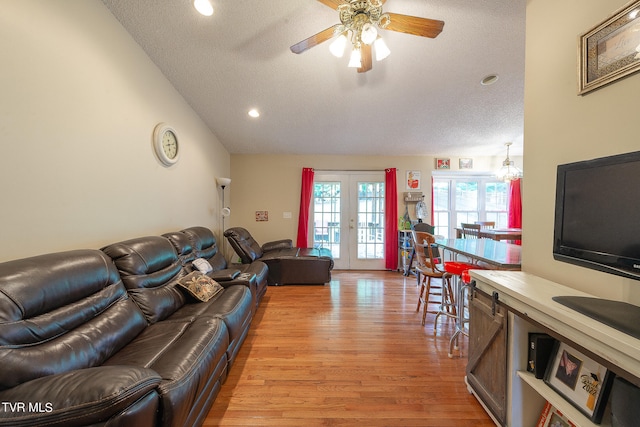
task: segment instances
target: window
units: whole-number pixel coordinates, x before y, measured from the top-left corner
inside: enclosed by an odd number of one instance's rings
[[[435,228],[435,234],[455,238],[455,228],[459,227],[461,223],[472,223],[476,221],[492,221],[496,223],[496,228],[506,228],[508,224],[508,204],[509,184],[498,180],[493,174],[443,174],[433,173],[433,224]]]

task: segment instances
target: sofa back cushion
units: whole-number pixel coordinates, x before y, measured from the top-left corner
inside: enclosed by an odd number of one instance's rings
[[[161,235],[166,238],[170,241],[177,253],[180,261],[183,267],[189,267],[193,261],[193,260],[197,258],[196,253],[194,250],[191,240],[185,233],[179,231],[177,232],[172,232]]]
[[[186,300],[182,292],[176,288],[177,280],[184,275],[184,270],[172,243],[166,238],[159,236],[149,236],[112,244],[102,249],[114,262],[125,286],[132,298],[140,308],[150,323],[155,323],[168,317],[185,304]]]
[[[130,299],[111,260],[102,252],[95,250],[78,250],[49,254],[1,263],[0,268],[0,358],[3,372],[0,376],[0,391],[37,378],[100,365],[137,336],[148,324],[141,312]]]
[[[240,258],[243,264],[248,264],[262,257],[263,253],[261,246],[257,243],[246,229],[239,227],[235,227],[225,230],[224,235]]]
[[[182,233],[190,239],[196,257],[206,259],[212,266],[214,271],[222,270],[227,268],[227,262],[223,255],[219,250],[216,239],[211,230],[205,227],[196,226],[182,230]]]

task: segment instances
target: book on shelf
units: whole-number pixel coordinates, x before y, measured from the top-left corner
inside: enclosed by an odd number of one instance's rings
[[[542,411],[538,422],[537,427],[576,427],[574,423],[572,422],[557,409],[548,402],[547,401]]]

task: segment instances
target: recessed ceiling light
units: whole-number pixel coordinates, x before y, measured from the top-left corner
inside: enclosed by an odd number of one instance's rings
[[[255,109],[251,109],[248,113],[249,116],[253,118],[258,118],[260,115],[259,111]]]
[[[212,6],[209,0],[194,0],[194,6],[197,11],[201,14],[205,16],[210,16],[212,15],[214,11]]]
[[[486,86],[494,84],[498,79],[499,78],[497,74],[491,74],[486,76],[481,80],[481,84]]]

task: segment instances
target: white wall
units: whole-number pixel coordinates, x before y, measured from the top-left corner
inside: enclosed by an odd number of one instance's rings
[[[31,0],[9,1],[3,0],[0,15],[0,122],[1,140],[0,197],[2,205],[0,227],[0,261],[47,252],[85,247],[95,248],[123,239],[175,230],[192,225],[205,225],[217,231],[220,193],[215,186],[215,176],[229,176],[231,156],[102,3],[98,0]],[[157,122],[167,122],[177,129],[182,149],[180,162],[172,168],[163,168],[152,152],[152,132]]]
[[[552,257],[552,248],[556,167],[560,164],[639,150],[638,127],[638,96],[640,92],[640,74],[634,75],[583,96],[577,96],[577,41],[579,35],[589,30],[626,4],[627,0],[602,1],[598,0],[528,0],[527,5],[524,163],[525,175],[523,201],[523,270],[604,297],[626,300],[640,304],[640,282],[555,261]],[[603,221],[615,221],[615,218],[603,218]]]

